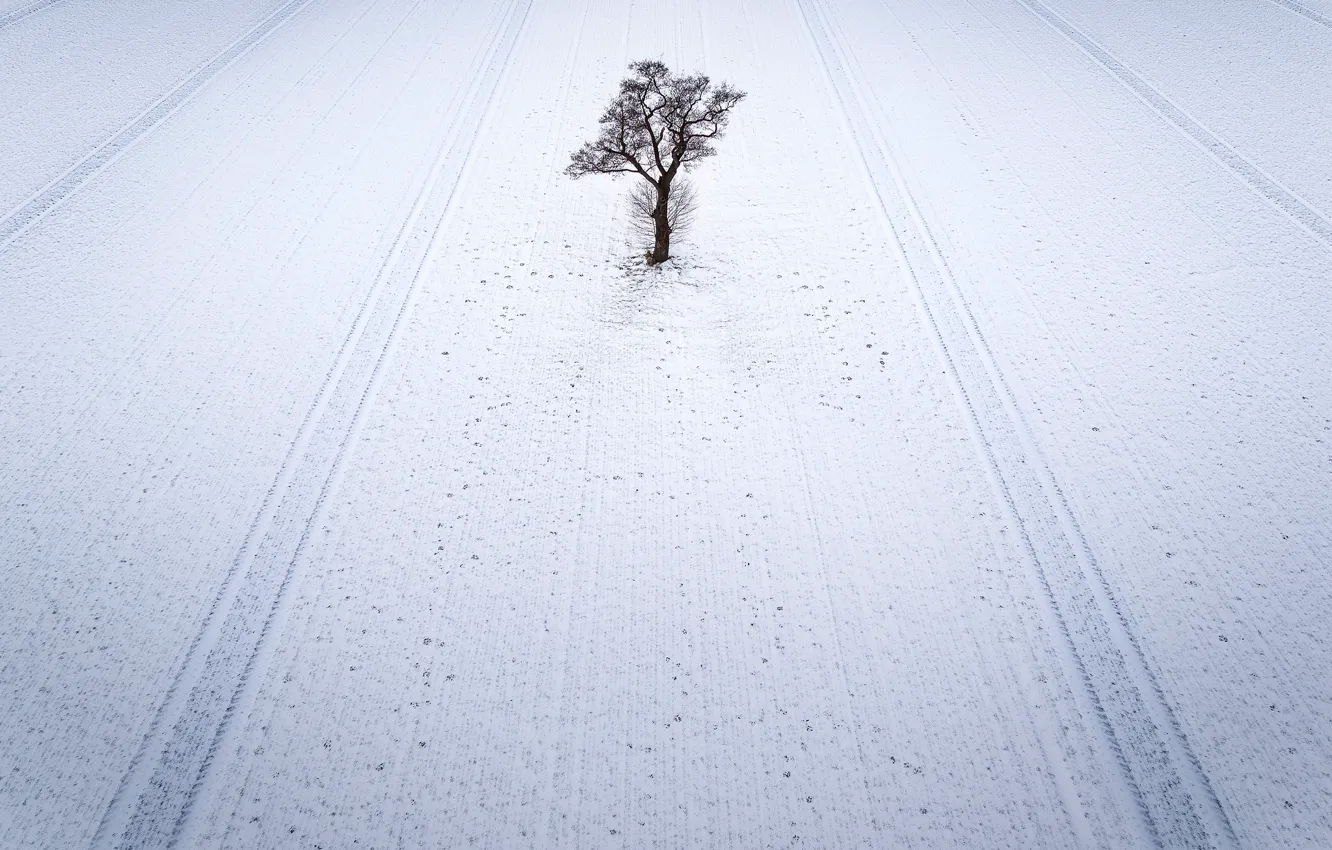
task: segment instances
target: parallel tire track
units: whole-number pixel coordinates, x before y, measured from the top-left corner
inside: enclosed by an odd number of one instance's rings
[[[273,626],[280,616],[298,565],[320,521],[378,385],[420,281],[434,256],[441,227],[532,1],[511,0],[470,82],[469,90],[413,206],[364,301],[336,361],[306,417],[251,529],[203,632],[196,639],[142,749],[102,821],[93,845],[137,850],[177,847],[195,800],[205,786],[216,754],[223,750]]]
[[[1332,249],[1332,220],[1248,159],[1169,99],[1159,90],[1058,14],[1038,0],[1016,0],[1067,39],[1126,88],[1263,198],[1328,247]],[[1274,1],[1302,14],[1310,11],[1297,4]]]
[[[261,43],[278,28],[315,0],[289,0],[286,4],[274,11],[209,61],[189,74],[152,105],[86,154],[62,174],[47,184],[0,219],[0,252],[11,245],[17,238],[79,191],[94,177],[110,165],[140,139],[161,125],[220,73]],[[36,11],[32,6],[24,8]]]
[[[37,12],[63,1],[61,0],[34,0],[36,1],[14,10],[0,17],[0,29],[3,29]]]
[[[1229,823],[1138,646],[1053,475],[1044,461],[946,260],[908,188],[867,102],[851,56],[840,45],[820,0],[797,0],[812,40],[850,128],[901,263],[909,277],[978,444],[1045,599],[1045,612],[1065,642],[1095,715],[1092,728],[1099,727],[1122,772],[1124,787],[1137,804],[1151,841],[1161,847],[1232,847],[1237,843]]]
[[[1332,30],[1332,17],[1330,17],[1291,0],[1269,0],[1273,3]]]

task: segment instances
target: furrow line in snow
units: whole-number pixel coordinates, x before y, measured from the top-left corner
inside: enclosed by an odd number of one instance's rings
[[[1065,642],[1065,659],[1071,675],[1082,682],[1093,716],[1090,728],[1100,728],[1107,749],[1117,761],[1127,801],[1139,809],[1147,842],[1169,847],[1216,847],[1236,844],[1229,822],[1186,740],[1098,566],[1093,553],[1049,467],[1044,462],[983,334],[905,180],[871,107],[853,57],[841,45],[834,24],[818,0],[797,0],[812,40],[860,152],[870,188],[875,195],[904,272],[908,275],[978,446],[1040,590],[1046,616]]]
[[[316,532],[321,528],[328,534],[329,499],[339,489],[345,467],[385,377],[385,366],[392,359],[406,319],[412,310],[419,287],[439,252],[440,238],[455,208],[454,202],[470,164],[475,143],[489,125],[492,105],[509,66],[509,61],[525,27],[532,0],[512,0],[497,21],[496,34],[475,73],[471,74],[472,90],[452,138],[432,168],[431,183],[435,188],[425,194],[428,205],[412,238],[415,244],[408,261],[398,263],[392,272],[398,279],[384,308],[379,311],[379,342],[360,346],[361,364],[354,380],[344,380],[340,386],[340,410],[329,427],[322,429],[332,454],[332,463],[320,465],[319,459],[331,453],[311,451],[306,501],[313,504],[289,557],[273,565],[284,572],[282,583],[268,605],[262,631],[231,698],[224,724],[218,729],[201,776],[192,792],[192,798],[207,799],[218,784],[227,781],[221,765],[239,754],[238,742],[244,735],[242,720],[252,713],[264,672],[270,665],[277,638],[283,631],[292,607],[289,586],[299,578],[299,566],[306,560]],[[186,839],[179,845],[190,849],[199,842],[191,840],[207,827],[185,812],[176,830]]]
[[[296,570],[319,525],[373,397],[420,282],[437,251],[438,237],[473,147],[527,15],[531,0],[514,0],[497,17],[495,29],[470,77],[469,90],[387,258],[381,267],[337,358],[305,419],[228,578],[234,586],[223,591],[160,713],[157,725],[103,820],[95,846],[150,848],[178,846],[217,757],[230,752],[233,734],[264,664],[270,635],[281,627]]]
[[[221,583],[221,587],[200,630],[185,653],[185,660],[159,706],[147,734],[100,823],[92,843],[94,848],[103,848],[124,830],[130,814],[129,807],[141,795],[153,769],[148,753],[159,752],[165,745],[163,735],[178,721],[188,683],[197,679],[202,659],[216,642],[221,624],[221,613],[229,610],[235,600],[239,585],[253,561],[255,542],[265,535],[282,494],[290,487],[294,462],[309,443],[309,433],[323,410],[330,388],[336,384],[378,294],[381,275],[377,275],[360,303],[333,365],[329,369],[279,467],[279,473],[269,488],[237,554]],[[391,258],[401,242],[422,202],[423,190],[417,190],[409,216],[405,219],[386,256]],[[410,12],[399,21],[399,29],[410,16]],[[369,67],[369,60],[352,83]],[[355,19],[353,27],[362,20],[364,13]],[[389,42],[386,38],[380,45],[379,51]],[[417,0],[413,10],[424,0]]]
[[[1269,0],[1273,3],[1332,30],[1332,18],[1317,11],[1309,8],[1293,0]]]
[[[1332,249],[1332,219],[1241,154],[1191,115],[1168,98],[1158,89],[1057,13],[1037,0],[1016,0],[1076,46],[1095,63],[1255,192],[1326,246]],[[1299,4],[1290,3],[1289,9]]]
[[[37,12],[63,1],[61,0],[38,0],[27,5],[14,10],[0,17],[0,29],[3,29]]]
[[[91,384],[76,407],[72,407],[68,421],[31,467],[43,470],[81,434],[89,430],[100,430],[106,421],[93,418],[99,411],[105,411],[107,401],[117,390],[122,394],[113,407],[119,411],[128,403],[124,394],[132,391],[133,382],[126,378],[143,367],[143,357],[160,338],[169,331],[178,309],[186,305],[197,289],[197,285],[217,258],[224,256],[232,250],[232,243],[247,221],[247,217],[260,204],[260,197],[249,202],[244,215],[235,217],[228,228],[217,227],[215,234],[220,236],[206,263],[195,268],[183,287],[146,330],[132,337],[132,344],[116,369],[106,371],[95,384]],[[295,166],[336,110],[341,96],[304,140],[302,145],[282,160],[278,173],[282,173]],[[215,177],[222,165],[254,137],[246,133],[229,148],[226,159],[213,163],[207,174],[208,178]],[[355,33],[373,8],[372,4],[364,7],[343,37]],[[285,93],[268,114],[291,109],[289,97],[300,89],[294,88]],[[305,80],[325,66],[330,52],[324,52],[300,79]],[[0,511],[13,505],[0,501]],[[34,356],[40,359],[42,353],[38,345]],[[292,244],[293,252],[300,246]]]
[[[34,225],[74,195],[142,138],[161,125],[223,71],[263,42],[270,34],[315,0],[289,0],[207,62],[190,73],[153,104],[82,157],[62,174],[48,183],[0,219],[0,251],[4,250]]]
[[[409,744],[404,755],[394,759],[389,783],[398,790],[385,806],[391,813],[389,835],[394,847],[420,846],[420,840],[414,842],[407,836],[429,832],[423,821],[421,808],[411,802],[413,785],[416,775],[413,771],[418,767],[415,750],[409,743],[423,738],[419,731],[426,715],[418,711],[411,722],[412,733],[407,738]],[[569,120],[568,103],[575,79],[575,71],[585,37],[593,0],[582,0],[582,10],[574,27],[574,41],[561,74],[558,104],[553,113],[547,144],[542,149],[547,156],[557,160],[565,155],[562,150],[556,151],[555,144],[565,123]],[[564,176],[556,162],[550,162],[546,180],[541,192],[541,200],[536,206],[542,209],[548,199],[551,183]],[[532,247],[539,243],[538,232],[541,222],[535,219],[528,243],[525,259],[530,265],[532,261]],[[542,819],[537,828],[538,841],[532,846],[545,846]],[[555,811],[555,802],[547,800],[541,811]],[[428,692],[429,681],[425,680],[423,690]],[[423,702],[427,696],[419,696]],[[546,787],[551,788],[548,778]]]

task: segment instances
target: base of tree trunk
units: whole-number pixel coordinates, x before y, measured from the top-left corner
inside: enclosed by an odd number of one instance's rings
[[[654,217],[656,221],[654,245],[649,254],[649,265],[656,265],[666,261],[670,258],[670,251],[671,233],[668,221],[668,206],[663,198],[658,203],[658,210]]]

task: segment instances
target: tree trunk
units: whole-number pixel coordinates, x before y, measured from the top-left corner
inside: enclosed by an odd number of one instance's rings
[[[649,264],[655,265],[670,259],[670,238],[671,234],[668,201],[669,203],[669,183],[664,183],[658,186],[657,202],[652,215],[655,232],[654,244]]]

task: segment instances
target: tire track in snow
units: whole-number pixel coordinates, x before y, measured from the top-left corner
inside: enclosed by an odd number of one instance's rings
[[[1259,195],[1332,250],[1332,219],[1241,154],[1167,97],[1158,89],[1108,52],[1103,47],[1038,0],[1016,0],[1072,43],[1100,67]],[[1291,2],[1287,7],[1297,11],[1303,7]]]
[[[5,28],[33,14],[62,1],[63,0],[36,0],[34,2],[14,10],[0,17],[0,30]]]
[[[8,247],[25,232],[83,188],[97,175],[113,163],[136,142],[161,125],[187,103],[206,85],[227,68],[260,44],[279,27],[315,0],[290,0],[271,13],[221,52],[181,80],[165,95],[86,154],[68,169],[0,218],[0,252]]]
[[[1237,843],[1229,822],[1113,597],[1063,493],[1041,456],[977,323],[907,185],[861,94],[862,87],[818,0],[797,0],[809,33],[850,128],[903,267],[910,278],[978,444],[1043,594],[1046,614],[1066,641],[1071,663],[1089,697],[1099,727],[1122,772],[1124,786],[1139,808],[1149,841],[1163,847],[1231,847]]]
[[[105,420],[93,418],[110,390],[124,390],[132,384],[126,377],[141,368],[143,354],[166,333],[178,309],[187,303],[197,289],[197,285],[217,258],[230,251],[231,242],[246,225],[249,217],[263,199],[262,195],[254,198],[246,205],[244,214],[236,217],[228,231],[216,230],[224,236],[167,307],[149,327],[132,338],[132,344],[118,368],[107,373],[73,410],[74,415],[69,425],[61,429],[57,436],[33,465],[37,469],[46,469],[58,455],[64,451],[67,444],[89,429],[98,430],[106,424]],[[251,137],[248,133],[227,149],[227,154],[207,171],[205,179],[213,179],[220,169]],[[278,172],[283,172],[305,154],[305,147],[318,131],[318,127],[310,132],[300,149],[283,160]],[[364,7],[349,30],[337,39],[335,46],[359,27],[375,5],[371,4]],[[324,66],[332,52],[332,47],[317,58],[297,85]],[[294,87],[265,112],[266,116],[283,109]],[[169,217],[194,198],[197,188],[165,214]],[[35,347],[33,356],[39,359],[44,355],[43,347],[48,343],[44,341]],[[341,97],[320,120],[320,128],[341,102]],[[0,510],[14,508],[12,499],[8,504],[0,501]],[[126,402],[117,405],[117,410],[123,410]],[[19,370],[15,369],[10,376],[18,376]],[[0,384],[0,392],[9,388]]]
[[[101,822],[93,846],[134,849],[178,846],[195,800],[206,786],[215,755],[227,751],[238,706],[246,702],[256,670],[262,669],[270,636],[285,617],[285,604],[297,566],[321,519],[379,383],[419,283],[435,254],[441,229],[475,141],[528,13],[531,0],[513,0],[503,14],[470,82],[468,94],[404,223],[281,467],[201,633],[197,636],[140,752]]]
[[[1330,17],[1291,0],[1269,0],[1273,3],[1332,30],[1332,17]]]

